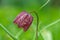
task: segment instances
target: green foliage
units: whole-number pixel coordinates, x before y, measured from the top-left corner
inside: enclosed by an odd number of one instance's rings
[[[30,11],[35,10],[37,11],[41,5],[42,6],[47,0],[1,0],[1,2],[0,2],[0,24],[4,25],[5,28],[6,28],[8,31],[11,32],[14,36],[19,37],[17,38],[18,40],[35,40],[35,37],[36,35],[35,35],[35,29],[36,29],[36,16],[34,15],[34,13],[31,14],[34,16],[34,20],[31,26],[27,32],[24,32],[22,31],[23,30],[17,27],[17,25],[13,24],[13,21],[14,19],[20,12],[24,10],[28,11],[29,13]],[[38,40],[44,40],[45,38],[44,37],[45,35],[50,32],[51,33],[52,40],[60,40],[60,31],[59,31],[60,30],[60,21],[58,21],[56,24],[55,22],[60,19],[60,7],[57,7],[56,6],[54,7],[54,6],[51,6],[52,2],[51,0],[50,3],[47,4],[45,7],[38,11],[39,18],[40,20],[39,20],[39,36],[38,36]],[[12,40],[12,38],[1,28],[1,26],[0,26],[0,40]],[[42,29],[46,27],[48,27],[41,32]],[[55,24],[51,24],[51,23],[55,23]],[[49,24],[50,26],[48,26]],[[50,24],[51,24],[51,25]],[[46,33],[46,34],[45,33]],[[50,38],[50,37],[49,38]]]

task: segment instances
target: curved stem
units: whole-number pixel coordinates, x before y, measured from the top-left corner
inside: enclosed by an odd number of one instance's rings
[[[14,39],[15,40],[16,40],[18,39],[14,37],[5,27],[1,24],[0,25],[2,29],[3,27],[3,29],[7,34],[8,32],[8,35]]]
[[[38,40],[38,29],[39,19],[38,15],[36,11],[33,11],[35,14],[37,18],[37,22],[36,29],[36,40]]]
[[[37,18],[37,22],[36,33],[36,40],[38,40],[38,29],[39,19],[38,15],[36,11],[32,11],[30,12],[34,12]],[[39,11],[40,10],[47,5],[50,1],[51,0],[47,0],[38,10]]]
[[[36,11],[31,11],[35,13],[37,20],[36,31],[36,40],[38,40],[38,31],[39,19],[38,15]]]
[[[36,40],[38,40],[38,29],[39,19],[38,15],[36,11],[32,11],[30,12],[34,12],[37,18],[37,22],[36,31]],[[38,10],[39,11],[40,10],[48,4],[50,0],[46,0],[48,1],[44,3]]]

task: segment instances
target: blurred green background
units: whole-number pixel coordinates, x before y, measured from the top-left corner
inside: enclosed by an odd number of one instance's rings
[[[36,38],[35,34],[36,30],[35,32],[36,26],[36,17],[34,13],[30,14],[34,17],[34,20],[31,26],[28,30],[29,31],[23,32],[22,29],[18,28],[17,25],[13,24],[13,21],[18,14],[23,11],[25,11],[29,12],[35,10],[38,12],[39,20],[39,26],[38,30],[39,28],[38,34],[39,32],[38,37],[38,40],[60,40],[60,0],[50,0],[50,1],[45,7],[38,11],[37,11],[39,8],[40,7],[48,0],[0,0],[0,24],[4,25],[5,28],[15,36],[18,37],[17,39],[20,40],[35,40],[35,36]],[[3,29],[3,27],[2,29],[0,25],[0,40],[12,40],[12,39]],[[45,28],[46,26],[47,28],[42,31],[44,32],[40,32],[43,28]],[[54,22],[59,21],[56,23]],[[50,26],[49,27],[49,25],[50,25]],[[17,35],[18,36],[16,36],[16,35]]]

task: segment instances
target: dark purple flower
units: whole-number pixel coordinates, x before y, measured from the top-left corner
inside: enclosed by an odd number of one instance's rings
[[[24,31],[28,31],[27,30],[30,26],[33,20],[33,17],[29,14],[26,12],[24,11],[22,12],[15,18],[14,23],[18,25],[18,27],[25,29],[24,30]]]

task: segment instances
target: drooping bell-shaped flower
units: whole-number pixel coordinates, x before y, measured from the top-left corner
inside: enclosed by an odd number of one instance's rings
[[[27,31],[31,24],[33,20],[33,17],[29,14],[26,12],[24,11],[19,14],[17,16],[14,21],[14,23],[18,25],[18,27],[23,28],[25,32],[26,31]]]

